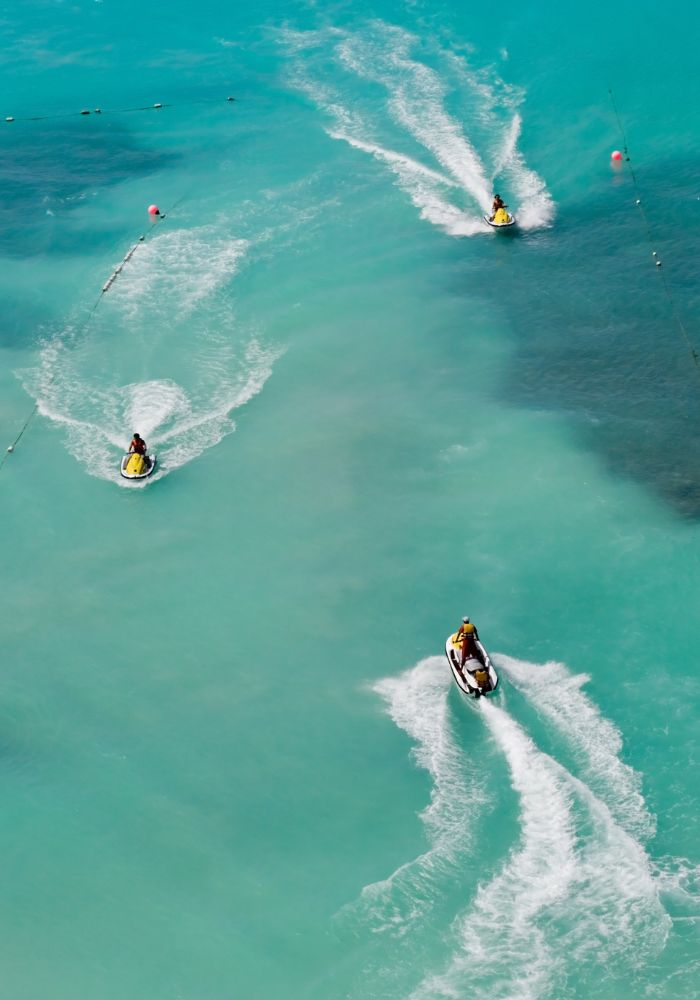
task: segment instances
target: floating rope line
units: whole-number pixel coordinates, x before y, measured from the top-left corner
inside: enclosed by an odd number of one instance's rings
[[[16,447],[38,411],[38,402],[37,402],[24,422],[19,432],[12,443],[7,448],[5,453],[0,458],[0,469],[1,471],[9,455],[13,453]],[[53,381],[53,377],[49,381],[50,385]]]
[[[130,108],[114,109],[104,109],[100,108],[86,109],[75,112],[66,112],[53,114],[17,117],[10,115],[4,117],[5,124],[17,121],[26,121],[31,122],[69,118],[74,117],[94,115],[125,114],[137,112],[154,111],[169,108],[176,108],[236,102],[236,98],[229,96],[224,99],[220,98],[189,102],[180,105],[176,105],[158,102],[151,105]]]
[[[155,228],[150,233],[142,234],[129,250],[122,260],[113,271],[103,286],[96,300],[82,324],[71,336],[71,340],[75,341],[86,333],[95,314],[103,298],[122,271],[124,266],[129,262],[140,245],[147,242]],[[12,454],[31,424],[39,409],[39,403],[37,400],[28,415],[15,438],[0,458],[0,470],[2,469],[9,455]],[[185,200],[183,195],[173,206],[172,211]],[[55,373],[48,381],[47,386],[51,386],[57,377]],[[158,213],[158,220],[163,222],[166,218],[166,214]]]
[[[651,225],[642,200],[639,186],[629,153],[626,134],[620,118],[612,89],[609,88],[608,93],[623,143],[623,156],[633,182],[636,198],[636,204],[640,211],[650,245],[652,257],[661,279],[663,287],[670,304],[671,313],[691,355],[698,376],[700,376],[700,360],[696,349],[686,329],[676,305],[671,289],[665,275],[663,265],[657,251],[654,247],[655,242]]]
[[[135,243],[127,253],[120,264],[116,267],[102,288],[98,302],[101,298],[109,289],[123,269],[124,265],[129,261],[140,243],[145,241],[145,236],[141,235],[137,243]],[[97,307],[97,303],[96,303],[93,310]]]
[[[98,108],[92,110],[84,109],[80,111],[46,115],[18,117],[7,115],[4,120],[7,124],[16,121],[42,121],[81,116],[111,114],[124,114],[137,112],[156,111],[168,108],[220,104],[224,99],[218,98],[191,102],[181,105],[164,104],[160,102],[140,107],[105,110]],[[73,335],[73,340],[85,334],[103,297],[110,289],[132,257],[140,244],[146,242],[150,234],[140,236],[108,278],[83,323]],[[2,469],[9,455],[12,454],[31,424],[39,409],[39,402],[37,401],[21,427],[19,432],[0,458],[0,470]],[[227,95],[225,103],[234,103],[237,99]],[[166,215],[157,212],[159,221],[165,221]],[[184,195],[173,206],[172,211],[183,201]],[[56,377],[54,374],[49,380],[48,385],[52,384]]]

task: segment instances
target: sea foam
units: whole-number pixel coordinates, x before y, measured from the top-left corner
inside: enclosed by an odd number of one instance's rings
[[[641,792],[641,777],[621,759],[622,737],[614,723],[604,717],[582,688],[589,679],[586,675],[574,675],[562,664],[554,662],[543,664],[531,663],[503,655],[495,655],[494,661],[510,680],[532,703],[539,714],[549,722],[571,747],[582,769],[581,776],[607,806],[618,823],[634,837],[646,839],[654,834],[656,826],[655,818],[648,810]]]
[[[362,891],[360,900],[346,909],[370,922],[375,931],[389,931],[403,936],[426,916],[443,891],[444,884],[454,878],[454,866],[464,860],[474,849],[473,835],[475,823],[487,799],[483,780],[465,758],[455,738],[448,702],[450,678],[443,658],[431,657],[397,677],[380,680],[373,688],[385,701],[387,710],[393,721],[416,742],[412,754],[417,764],[428,772],[433,782],[429,805],[421,813],[429,845],[428,850],[403,864],[385,879],[367,886]]]
[[[660,899],[658,881],[642,841],[649,829],[647,814],[640,802],[636,776],[619,759],[620,735],[590,701],[567,701],[581,686],[567,673],[558,675],[560,696],[550,720],[567,735],[581,763],[581,776],[573,774],[561,761],[541,750],[526,729],[496,698],[475,703],[494,746],[505,757],[518,810],[518,839],[491,876],[487,872],[444,933],[452,943],[451,955],[441,970],[424,976],[411,994],[412,1000],[446,997],[484,1000],[541,1000],[563,991],[571,967],[583,964],[604,978],[609,961],[637,968],[663,948],[672,923]],[[420,913],[427,890],[435,908],[437,892],[448,892],[448,883],[425,877],[436,860],[454,870],[453,831],[474,822],[474,806],[464,782],[465,768],[457,738],[444,707],[449,674],[439,658],[433,658],[398,676],[379,682],[374,689],[386,699],[391,718],[418,742],[413,754],[434,780],[431,805],[424,815],[431,837],[431,852],[401,867],[383,883],[364,889],[361,897],[384,898],[400,883],[402,911]],[[519,677],[531,666],[500,656],[494,661],[510,678]],[[487,801],[487,789],[479,790],[477,802]],[[598,732],[598,751],[593,751],[593,732]],[[469,862],[466,850],[459,860]],[[548,670],[565,671],[558,664]],[[495,785],[488,793],[500,794]]]
[[[411,32],[375,19],[356,31],[311,32],[305,45],[303,32],[280,31],[279,35],[292,62],[288,77],[291,85],[307,95],[327,120],[326,134],[376,158],[390,169],[398,186],[420,211],[421,217],[453,236],[487,235],[490,231],[483,222],[496,184],[510,198],[522,229],[536,228],[550,224],[555,209],[543,179],[527,165],[519,145],[523,121],[518,110],[525,93],[504,83],[492,70],[474,66],[464,56],[439,46],[428,47]]]
[[[76,322],[46,341],[36,369],[24,373],[24,383],[36,399],[38,412],[65,429],[68,449],[89,474],[132,487],[151,483],[198,457],[237,427],[232,414],[262,390],[282,349],[265,344],[257,331],[246,330],[239,322],[228,289],[245,259],[250,241],[225,236],[219,227],[199,227],[193,230],[165,231],[137,249],[103,299],[97,316],[81,331]],[[118,476],[119,459],[133,430],[137,428],[159,460],[153,477],[139,484],[127,483]],[[119,375],[142,370],[141,357],[148,358],[148,369],[160,377],[119,382]],[[186,376],[186,383],[165,373],[172,369]]]

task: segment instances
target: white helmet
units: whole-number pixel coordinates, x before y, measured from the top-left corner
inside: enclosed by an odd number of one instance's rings
[[[470,623],[470,621],[469,617],[466,616],[462,618],[464,624],[466,624]]]

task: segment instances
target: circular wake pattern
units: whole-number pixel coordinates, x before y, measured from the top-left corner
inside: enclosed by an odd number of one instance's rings
[[[264,346],[257,335],[239,325],[229,288],[250,246],[246,240],[228,238],[206,227],[165,232],[144,245],[139,245],[105,299],[82,340],[70,327],[50,340],[41,352],[38,369],[25,373],[25,384],[37,401],[37,411],[65,429],[68,449],[89,474],[132,488],[143,487],[198,457],[236,428],[232,414],[261,391],[281,350]],[[119,461],[134,430],[139,432],[159,458],[154,476],[137,484],[119,477]],[[159,377],[133,378],[142,370],[163,374]]]
[[[242,351],[238,368],[208,387],[189,393],[181,386],[170,380],[154,380],[122,386],[99,387],[80,378],[66,355],[62,366],[51,364],[52,377],[38,394],[38,412],[66,429],[68,449],[89,474],[133,488],[159,479],[196,458],[236,428],[232,413],[259,393],[270,375],[278,352],[263,349],[254,339]],[[132,430],[138,430],[158,457],[158,467],[151,478],[139,483],[130,483],[118,477],[119,459],[126,449]],[[45,359],[56,358],[57,352],[53,348]]]

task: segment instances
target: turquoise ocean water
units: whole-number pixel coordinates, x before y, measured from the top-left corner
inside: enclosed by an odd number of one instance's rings
[[[231,997],[303,1000],[520,1000],[700,996],[697,722],[700,571],[700,378],[672,308],[698,346],[699,112],[693,39],[699,19],[692,5],[450,5],[433,2],[232,5],[28,0],[3,7],[0,400],[1,453],[38,410],[0,472],[3,601],[0,736],[3,797],[2,996],[14,1000],[220,1000]],[[486,704],[466,705],[449,681],[443,640],[470,613],[501,672],[502,691]],[[135,429],[160,456],[154,479],[136,486],[118,479],[119,455]],[[505,239],[479,222],[495,187],[518,214],[521,232]],[[610,167],[610,151],[623,145],[607,89],[612,87],[637,176]],[[153,226],[145,210],[155,201],[167,217]],[[137,248],[102,296],[100,291],[133,246]]]

